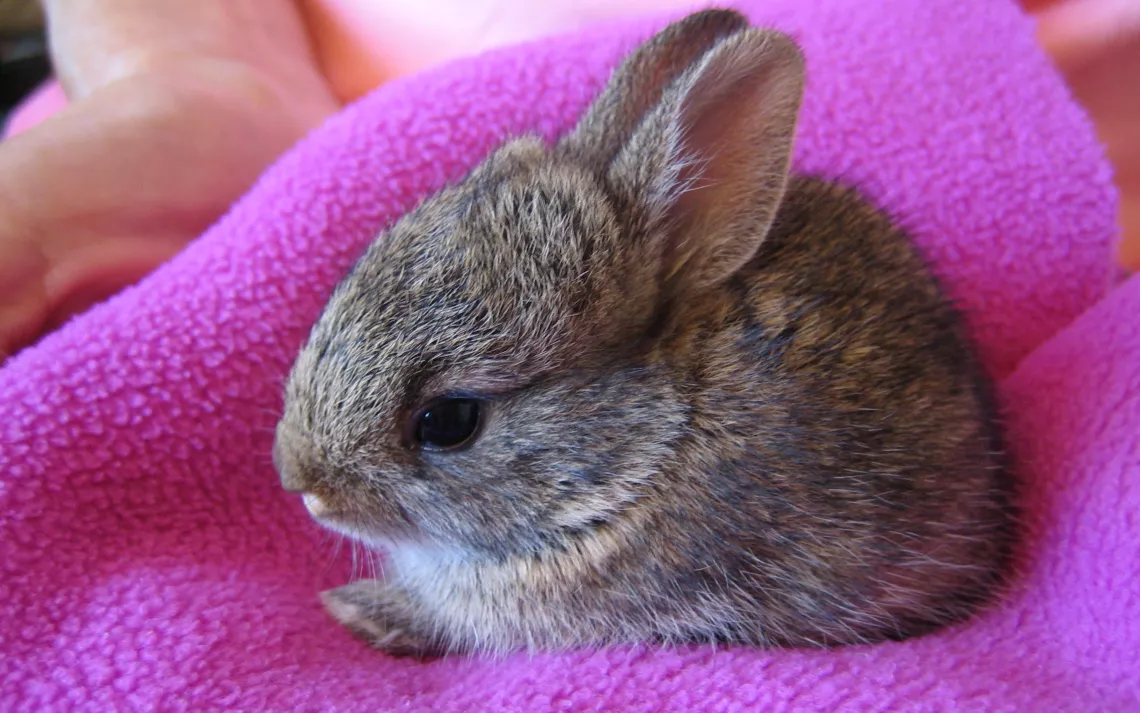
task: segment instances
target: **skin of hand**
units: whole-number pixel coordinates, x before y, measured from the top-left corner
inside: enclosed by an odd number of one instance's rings
[[[1037,17],[1039,38],[1066,79],[1076,99],[1088,110],[1094,121],[1100,140],[1104,143],[1115,173],[1115,181],[1120,193],[1120,221],[1122,232],[1119,261],[1127,268],[1140,271],[1140,0],[1025,0]]]
[[[145,0],[46,0],[45,5],[55,70],[67,93],[70,105],[43,123],[0,145],[0,355],[10,354],[69,317],[146,275],[214,222],[284,150],[340,107],[316,66],[302,21],[292,0],[197,0],[188,3]]]
[[[410,3],[399,0],[297,0],[312,37],[319,64],[337,96],[346,102],[358,98],[383,83],[459,57],[472,55],[498,47],[535,40],[544,36],[575,31],[588,25],[633,16],[684,12],[702,7],[700,0],[487,0],[419,0]]]

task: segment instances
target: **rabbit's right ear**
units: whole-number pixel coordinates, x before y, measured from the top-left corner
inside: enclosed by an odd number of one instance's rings
[[[748,19],[734,10],[712,9],[694,13],[668,26],[630,54],[614,72],[606,87],[589,108],[574,129],[559,143],[559,148],[596,166],[606,166],[626,143],[647,112],[659,103],[666,88],[676,80],[702,56],[725,38],[748,28]]]

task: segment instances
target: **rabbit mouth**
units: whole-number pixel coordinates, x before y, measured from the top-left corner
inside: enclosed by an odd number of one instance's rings
[[[378,552],[390,554],[412,544],[424,544],[406,533],[393,532],[382,534],[370,528],[343,519],[339,520],[326,518],[321,519],[315,518],[322,527],[362,544],[368,549]]]
[[[324,517],[331,514],[331,510],[325,501],[317,494],[310,492],[305,492],[302,497],[303,503],[310,515],[315,519],[320,520]]]
[[[339,506],[337,497],[328,497],[312,491],[302,493],[302,502],[312,519],[323,527],[370,545],[379,542],[387,542],[389,538],[415,535],[419,529],[403,506],[395,502],[388,502],[381,519],[374,510],[369,509],[367,516],[354,507],[343,508]]]

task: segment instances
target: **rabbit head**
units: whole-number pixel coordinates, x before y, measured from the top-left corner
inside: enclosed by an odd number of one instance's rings
[[[752,29],[734,12],[713,10],[691,15],[633,52],[573,130],[552,147],[530,136],[508,142],[458,183],[428,199],[378,237],[336,290],[292,370],[274,452],[286,488],[305,492],[312,514],[329,526],[369,541],[428,539],[474,553],[492,555],[540,549],[578,530],[608,519],[637,499],[645,482],[661,472],[685,426],[689,399],[658,344],[689,298],[726,279],[754,254],[774,218],[784,192],[804,79],[802,54],[785,34]]]

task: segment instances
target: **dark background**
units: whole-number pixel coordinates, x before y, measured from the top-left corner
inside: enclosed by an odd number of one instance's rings
[[[50,75],[50,67],[43,27],[43,17],[37,0],[0,0],[0,125],[6,124],[9,113],[15,106]]]

